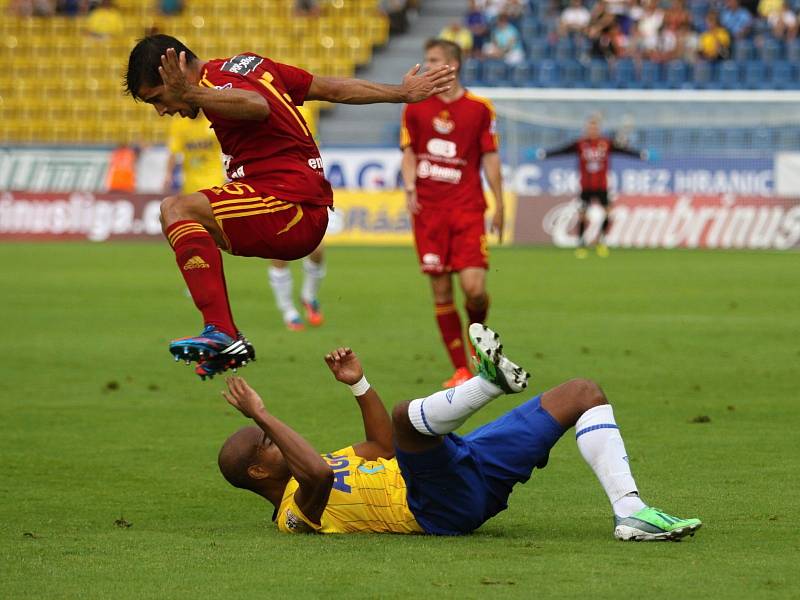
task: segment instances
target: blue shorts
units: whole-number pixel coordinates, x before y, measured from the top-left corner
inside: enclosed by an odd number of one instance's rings
[[[495,420],[462,437],[452,433],[445,436],[442,444],[431,450],[420,453],[409,453],[396,449],[396,457],[407,487],[408,504],[418,523],[427,533],[441,535],[459,535],[468,533],[480,527],[485,521],[507,508],[507,500],[515,484],[527,482],[534,468],[543,468],[547,463],[549,452],[564,432],[564,428],[540,405],[541,396],[537,396]]]

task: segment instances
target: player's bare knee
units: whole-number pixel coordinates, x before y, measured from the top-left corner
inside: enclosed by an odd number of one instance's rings
[[[162,226],[166,227],[180,219],[180,200],[179,196],[168,196],[161,201],[160,208],[160,218]]]
[[[476,309],[482,309],[486,307],[488,303],[488,296],[482,286],[476,286],[472,288],[465,288],[464,293],[466,298],[466,302],[472,307]]]
[[[608,403],[606,396],[599,385],[594,380],[583,378],[571,380],[570,385],[572,389],[570,394],[574,402],[579,413],[583,413],[597,406]]]

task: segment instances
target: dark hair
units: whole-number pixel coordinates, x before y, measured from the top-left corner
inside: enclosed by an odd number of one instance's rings
[[[458,62],[459,66],[459,70],[462,63],[462,52],[460,46],[450,41],[438,38],[434,38],[427,41],[424,48],[426,52],[432,48],[440,48],[445,54],[448,60],[450,61],[454,60]]]
[[[185,51],[187,63],[190,63],[198,57],[182,43],[174,37],[162,34],[157,34],[141,38],[130,53],[127,70],[124,80],[125,93],[136,99],[140,99],[139,92],[140,88],[145,85],[152,87],[159,86],[162,82],[158,69],[161,64],[161,57],[169,48],[173,48],[178,55]]]

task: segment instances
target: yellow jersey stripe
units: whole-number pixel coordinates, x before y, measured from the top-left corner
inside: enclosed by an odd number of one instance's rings
[[[237,213],[229,213],[215,216],[217,220],[221,220],[231,218],[236,218],[276,212],[288,209],[292,207],[292,204],[272,208],[268,208]]]
[[[246,198],[238,198],[223,200],[213,201],[211,202],[212,208],[237,203],[255,201],[265,201],[269,200],[274,199],[273,197],[263,198],[259,196],[254,197]]]
[[[278,201],[269,203],[259,202],[251,202],[238,204],[236,205],[223,207],[218,209],[214,207],[212,210],[214,215],[237,211],[238,210],[249,210],[257,208],[271,208],[286,205],[287,207],[291,206],[291,203]]]
[[[277,98],[295,119],[306,136],[310,136],[310,134],[302,119],[298,115],[294,106],[289,104],[283,97],[279,91],[272,85],[273,75],[266,70],[259,80],[265,88]]]
[[[297,213],[283,229],[276,235],[280,235],[288,231],[298,223],[303,217],[303,211],[301,205],[297,205]]]

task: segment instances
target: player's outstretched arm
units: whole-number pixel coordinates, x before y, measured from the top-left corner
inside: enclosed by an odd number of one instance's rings
[[[537,153],[537,158],[541,160],[555,156],[571,154],[577,152],[578,148],[576,141],[556,148],[546,150],[541,148]]]
[[[308,518],[318,523],[327,503],[334,478],[331,468],[304,438],[266,410],[262,400],[256,391],[241,377],[233,376],[227,380],[228,390],[221,392],[226,400],[244,415],[253,420],[280,449],[291,473],[299,483],[299,488],[295,495],[296,504]]]
[[[417,159],[415,152],[410,145],[403,148],[403,155],[401,165],[401,172],[404,184],[404,189],[408,211],[413,215],[419,214],[421,208],[418,199],[416,189],[416,181]]]
[[[612,150],[616,153],[631,156],[637,158],[641,160],[648,160],[649,154],[647,150],[639,150],[632,148],[613,142],[612,145]]]
[[[502,184],[502,167],[500,157],[498,152],[487,152],[482,157],[482,167],[488,183],[495,200],[495,212],[492,217],[491,226],[491,231],[498,236],[498,242],[502,244],[503,238],[505,211]]]
[[[368,460],[375,460],[379,458],[393,458],[394,452],[392,426],[390,417],[379,395],[367,382],[359,360],[350,348],[339,348],[325,355],[326,363],[337,380],[348,385],[355,396],[361,410],[364,426],[366,441],[353,445],[355,454]]]
[[[320,100],[348,104],[395,103],[414,103],[449,90],[455,78],[455,69],[447,65],[443,65],[420,74],[420,65],[418,64],[407,72],[400,85],[383,84],[360,79],[314,76],[305,100]]]
[[[183,51],[177,56],[175,50],[170,47],[161,58],[162,65],[158,68],[165,87],[164,93],[165,99],[188,103],[192,106],[201,108],[225,119],[238,120],[252,120],[259,121],[264,120],[270,115],[270,109],[266,100],[260,95],[253,91],[233,88],[222,90],[192,85],[187,78],[187,69],[186,57]]]

